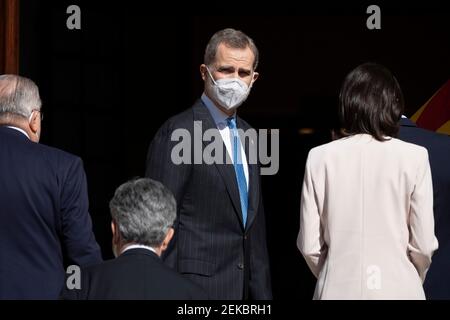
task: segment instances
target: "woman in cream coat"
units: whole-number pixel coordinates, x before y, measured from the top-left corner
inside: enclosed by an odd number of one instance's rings
[[[374,64],[363,64],[348,74],[340,91],[340,115],[345,137],[313,149],[309,153],[306,165],[301,198],[300,227],[297,244],[307,263],[317,280],[314,299],[424,299],[423,282],[431,262],[432,255],[438,246],[434,231],[432,182],[427,152],[425,148],[396,139],[398,123],[403,111],[403,99],[401,89],[392,74],[382,66]]]

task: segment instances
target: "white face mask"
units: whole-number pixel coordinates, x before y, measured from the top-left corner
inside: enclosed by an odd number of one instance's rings
[[[241,80],[237,78],[226,78],[215,80],[212,76],[207,66],[206,68],[208,73],[213,83],[210,87],[210,94],[212,94],[214,99],[223,107],[229,110],[235,108],[239,107],[247,98],[251,88],[251,84],[249,88],[246,83]]]

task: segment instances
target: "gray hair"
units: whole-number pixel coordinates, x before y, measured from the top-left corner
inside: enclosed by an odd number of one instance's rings
[[[5,115],[19,115],[28,118],[31,114],[33,110],[40,110],[41,106],[41,101],[37,85],[31,80],[27,78],[15,75],[0,75],[0,116]]]
[[[244,49],[248,47],[250,48],[254,55],[253,71],[256,69],[259,61],[259,53],[257,48],[253,40],[240,30],[236,30],[231,28],[227,28],[219,31],[214,34],[209,41],[206,48],[204,56],[204,63],[208,66],[212,65],[215,62],[218,46],[222,43],[229,47],[237,49]]]
[[[109,204],[111,212],[111,216],[118,226],[120,234],[127,244],[131,242],[152,247],[157,247],[161,245],[169,229],[173,224],[176,217],[176,202],[172,193],[160,182],[147,178],[141,178],[126,182],[117,188],[113,197]]]

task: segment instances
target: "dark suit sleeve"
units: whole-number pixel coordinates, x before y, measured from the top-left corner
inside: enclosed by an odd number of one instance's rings
[[[70,262],[80,266],[85,266],[98,263],[102,261],[100,249],[95,239],[92,228],[92,224],[88,209],[89,208],[86,177],[84,171],[81,159],[75,158],[69,166],[64,178],[61,193],[61,201],[60,205],[62,220],[62,232],[63,242]]]
[[[268,300],[272,299],[271,279],[269,261],[266,238],[266,225],[264,208],[262,198],[261,187],[260,192],[258,211],[254,224],[250,233],[250,244],[251,248],[250,263],[251,271],[249,287],[251,298],[257,300]]]
[[[171,141],[171,137],[173,130],[169,120],[158,131],[150,145],[148,152],[146,166],[146,177],[159,181],[172,191],[177,202],[177,217],[174,224],[175,234],[163,256],[163,258],[168,265],[176,268],[176,255],[177,229],[180,209],[178,206],[182,202],[190,176],[190,164],[174,164],[171,158],[173,147],[181,142],[178,141]]]

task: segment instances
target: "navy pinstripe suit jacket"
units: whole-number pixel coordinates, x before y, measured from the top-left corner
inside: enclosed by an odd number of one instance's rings
[[[212,117],[202,101],[198,100],[193,107],[171,118],[163,124],[155,136],[149,148],[146,166],[146,176],[162,182],[174,193],[178,204],[175,228],[175,235],[163,258],[166,263],[204,288],[210,299],[272,299],[271,291],[269,263],[266,241],[265,218],[261,194],[259,168],[257,164],[249,164],[249,199],[247,225],[243,225],[239,194],[234,168],[232,164],[174,164],[171,159],[172,148],[180,142],[171,140],[172,132],[177,129],[186,129],[192,137],[191,150],[193,151],[195,143],[201,143],[205,148],[210,142],[193,141],[194,133],[194,122],[201,121],[202,132],[216,127]],[[238,116],[237,127],[246,130],[251,127]],[[226,150],[223,145],[224,156],[227,156]],[[191,152],[191,161],[195,155]],[[248,160],[248,147],[246,147],[247,158]]]

